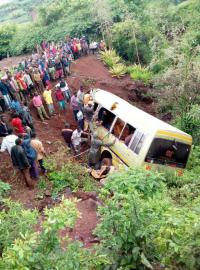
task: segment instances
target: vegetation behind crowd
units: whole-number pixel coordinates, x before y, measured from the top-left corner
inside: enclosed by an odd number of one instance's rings
[[[0,25],[0,53],[1,57],[24,54],[32,51],[37,43],[39,43],[44,39],[50,41],[60,41],[65,39],[66,35],[77,37],[84,35],[88,37],[90,41],[95,40],[105,39],[109,47],[114,49],[120,57],[130,65],[136,64],[130,73],[131,78],[135,80],[140,80],[147,84],[154,86],[154,90],[150,90],[148,94],[152,97],[157,97],[155,103],[158,113],[168,119],[178,116],[177,123],[178,127],[188,132],[191,130],[191,126],[196,126],[196,119],[193,123],[194,116],[199,104],[199,82],[200,60],[199,62],[200,40],[199,28],[200,20],[200,6],[198,0],[103,0],[75,0],[71,1],[65,0],[53,0],[37,1],[23,0],[24,6],[27,12],[35,11],[34,21],[18,24],[12,24],[13,19],[10,18],[11,23]],[[115,63],[111,68],[111,74],[119,78],[128,72],[124,69],[123,63]],[[6,7],[11,9],[11,4],[6,4],[0,11],[5,10]],[[19,0],[11,0],[12,8]],[[20,2],[19,9],[22,3]]]

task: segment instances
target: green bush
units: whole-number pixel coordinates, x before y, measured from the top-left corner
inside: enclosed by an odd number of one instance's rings
[[[143,67],[140,65],[135,65],[133,66],[129,66],[127,69],[127,73],[129,73],[131,78],[134,80],[139,80],[143,82],[145,83],[143,84],[149,84],[152,79],[153,75],[152,72],[149,71],[148,68]]]
[[[101,52],[100,54],[100,58],[105,64],[106,65],[110,68],[111,68],[115,65],[120,64],[118,63],[122,60],[121,59],[117,54],[116,51],[111,49],[112,50],[106,50],[105,52]]]
[[[2,201],[2,200],[6,195],[7,197],[7,195],[9,192],[11,188],[10,184],[4,182],[0,180],[0,201]]]
[[[60,170],[56,170],[48,173],[48,178],[50,181],[52,185],[52,189],[53,197],[57,196],[59,192],[63,191],[66,187],[70,187],[73,191],[81,190],[86,191],[92,191],[96,190],[95,182],[92,179],[89,174],[84,167],[78,164],[69,162],[63,166]]]
[[[116,64],[111,67],[113,68],[110,68],[109,72],[111,73],[112,77],[116,77],[119,78],[125,76],[126,72],[126,68],[124,64]]]
[[[63,242],[60,238],[59,233],[61,229],[73,228],[78,217],[80,216],[76,206],[77,200],[63,200],[59,205],[51,209],[45,209],[44,217],[40,224],[40,230],[36,232],[29,230],[22,231],[19,227],[18,235],[13,243],[5,249],[0,260],[0,269],[14,270],[31,269],[41,269],[45,270],[50,269],[54,270],[61,269],[76,270],[81,269],[85,270],[100,269],[99,267],[103,264],[109,263],[109,262],[105,255],[99,255],[91,251],[92,250],[83,249],[81,243],[76,241],[72,242],[67,236]],[[34,221],[30,219],[27,223],[34,225]],[[31,210],[27,210],[31,216]],[[7,219],[6,212],[5,213],[5,219]],[[9,225],[8,230],[12,230]],[[24,220],[20,221],[24,223]],[[23,216],[21,216],[22,220]]]
[[[7,24],[9,25],[1,25],[0,28],[0,58],[7,57],[10,53],[10,43],[14,36],[15,36],[16,32],[16,27],[13,25]]]
[[[138,63],[139,60],[143,64],[148,64],[151,59],[151,49],[149,43],[153,35],[152,34],[154,31],[146,25],[144,25],[140,20],[128,19],[126,21],[126,15],[123,22],[121,21],[114,24],[112,28],[112,35],[113,47],[122,58],[132,63]],[[137,3],[137,6],[141,5],[141,3]],[[134,15],[130,14],[131,17],[134,17]]]
[[[111,175],[106,182],[105,186],[100,192],[102,200],[106,204],[99,208],[99,214],[101,218],[101,222],[97,227],[95,232],[101,240],[100,250],[106,250],[112,263],[111,267],[107,269],[118,269],[118,267],[122,267],[124,269],[138,269],[153,268],[148,260],[153,258],[150,251],[150,244],[148,250],[147,243],[147,228],[159,213],[154,210],[151,205],[147,205],[149,200],[154,200],[155,195],[157,194],[161,201],[161,197],[158,193],[163,194],[165,187],[162,182],[163,178],[159,173],[155,175],[141,169],[130,169],[121,173]],[[166,203],[163,196],[159,211],[160,212]],[[152,241],[149,238],[148,241]]]
[[[19,203],[10,201],[11,200],[5,200],[4,199],[2,208],[3,208],[0,212],[0,225],[1,223],[0,230],[0,253],[5,250],[12,245],[16,238],[17,239],[22,233],[22,235],[29,231],[29,233],[33,233],[33,225],[37,223],[37,219],[38,215],[36,211],[25,210]]]
[[[101,198],[105,204],[99,210],[99,214],[102,222],[97,226],[96,233],[101,240],[100,251],[107,252],[112,264],[109,269],[117,269],[121,267],[123,269],[154,269],[153,265],[159,265],[167,269],[175,270],[176,269],[191,270],[198,269],[200,265],[198,257],[200,246],[200,237],[198,232],[200,224],[199,217],[199,209],[200,195],[198,191],[190,185],[190,189],[186,188],[187,185],[182,186],[180,191],[184,192],[185,198],[180,202],[174,201],[177,194],[173,194],[171,189],[167,189],[164,183],[165,179],[163,175],[153,172],[148,172],[141,169],[128,170],[118,174],[114,174],[108,178],[104,187],[101,191]],[[186,197],[190,194],[189,198]]]
[[[192,105],[189,111],[183,112],[182,113],[179,117],[176,118],[176,126],[187,133],[188,133],[193,137],[193,141],[196,145],[200,144],[200,105],[196,104],[197,105]]]

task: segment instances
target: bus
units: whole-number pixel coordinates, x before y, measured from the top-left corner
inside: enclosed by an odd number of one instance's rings
[[[184,132],[139,109],[121,98],[107,91],[99,89],[93,89],[92,93],[94,104],[95,115],[94,125],[96,125],[96,131],[98,136],[103,142],[108,143],[115,141],[114,145],[109,147],[102,147],[101,152],[101,161],[105,158],[111,158],[114,166],[118,167],[122,165],[129,167],[133,167],[144,166],[147,170],[156,169],[156,170],[171,169],[176,170],[178,175],[182,175],[188,160],[192,145],[192,137]]]

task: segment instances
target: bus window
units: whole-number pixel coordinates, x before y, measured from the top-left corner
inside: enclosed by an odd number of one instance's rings
[[[111,127],[114,119],[115,119],[115,115],[109,111],[104,108],[101,108],[99,111],[98,116],[98,120],[102,126],[103,125],[106,129],[110,130]]]
[[[125,122],[124,122],[120,119],[118,117],[114,125],[112,132],[113,135],[118,138],[120,137],[122,131],[123,131],[125,124]]]
[[[124,141],[125,145],[128,146],[133,136],[136,129],[128,124],[127,124],[122,132],[120,136],[120,139]]]
[[[141,139],[144,134],[139,131],[137,131],[133,139],[130,144],[130,149],[134,152],[136,153],[136,150],[137,146],[139,143]]]
[[[190,152],[191,146],[183,143],[178,142],[174,142],[169,140],[159,138],[155,138],[152,143],[147,155],[145,161],[150,163],[166,165],[174,167],[183,168],[185,169],[188,158]]]
[[[138,143],[134,151],[136,154],[140,154],[139,153],[141,149],[145,139],[145,135],[143,134]]]

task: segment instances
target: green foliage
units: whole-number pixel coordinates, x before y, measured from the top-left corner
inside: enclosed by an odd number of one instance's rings
[[[147,239],[146,238],[147,223],[150,224],[155,217],[157,213],[152,212],[151,206],[146,204],[146,200],[153,200],[154,196],[159,192],[164,193],[164,186],[162,182],[162,176],[158,174],[156,176],[151,173],[141,170],[130,169],[118,174],[114,174],[110,176],[101,192],[101,196],[106,205],[100,208],[99,212],[101,216],[101,222],[96,229],[96,233],[101,240],[100,249],[104,250],[108,253],[113,265],[110,269],[121,267],[125,269],[138,269],[136,268],[144,269],[144,267],[153,268],[148,260],[150,252],[147,248],[146,243]],[[111,190],[113,194],[111,198]]]
[[[185,196],[194,194],[187,200],[186,196],[181,202],[173,201],[176,198],[171,190],[168,190],[163,182],[165,180],[162,175],[140,170],[134,170],[130,169],[119,174],[112,175],[107,181],[104,187],[101,191],[101,196],[105,204],[98,210],[101,217],[101,222],[96,229],[96,233],[101,240],[100,250],[108,253],[112,263],[110,269],[117,269],[121,267],[123,269],[144,269],[148,268],[153,269],[153,264],[161,263],[164,268],[173,270],[177,269],[190,270],[198,269],[199,265],[199,261],[198,256],[200,245],[198,232],[200,223],[198,218],[199,214],[199,192],[192,190],[192,185],[189,190],[185,185],[181,187]],[[169,197],[172,196],[173,200]]]
[[[48,171],[48,179],[50,182],[53,197],[57,196],[59,192],[63,191],[67,187],[71,187],[72,191],[76,191],[80,189],[84,191],[94,191],[96,188],[95,182],[93,180],[90,176],[85,167],[84,167],[70,159],[70,154],[66,147],[57,142],[59,146],[59,148],[57,152],[50,156],[45,159],[45,167]]]
[[[18,26],[16,34],[10,43],[10,51],[12,55],[18,55],[30,52],[34,49],[36,44],[41,42],[46,36],[47,35],[46,30],[41,27],[38,27],[31,24],[25,24],[27,25]]]
[[[7,196],[11,188],[10,184],[4,182],[0,180],[0,203],[4,197]]]
[[[115,50],[111,49],[112,50],[106,50],[105,52],[101,52],[100,54],[100,58],[105,64],[107,66],[110,68],[111,68],[115,65],[116,66],[121,60],[121,59],[117,54]]]
[[[0,3],[0,22],[5,22],[20,23],[29,22],[33,20],[34,18],[34,13],[38,12],[37,11],[37,7],[43,2],[44,3],[52,2],[52,0],[33,0],[35,1],[29,0],[7,0],[5,4]]]
[[[2,254],[2,251],[8,247],[10,247],[16,238],[20,237],[20,234],[25,234],[28,230],[31,234],[33,231],[33,225],[37,223],[37,218],[38,216],[36,211],[25,210],[19,203],[10,201],[11,200],[4,200],[2,209],[3,208],[0,213],[0,222],[1,226],[0,227],[0,251]]]
[[[129,73],[131,78],[134,80],[139,80],[145,83],[143,84],[149,84],[152,79],[153,75],[151,71],[148,70],[150,69],[140,66],[142,65],[135,65],[133,66],[129,66],[127,69],[127,73]]]
[[[122,22],[117,23],[113,26],[112,30],[112,34],[113,46],[119,54],[121,56],[126,60],[127,60],[133,63],[136,62],[140,61],[141,63],[146,64],[150,62],[151,57],[151,53],[149,45],[149,41],[150,41],[152,35],[152,31],[146,28],[148,30],[145,30],[145,28],[140,27],[137,21],[132,19],[133,20],[129,20]]]
[[[67,269],[71,270],[78,269],[88,270],[97,269],[102,263],[108,263],[108,261],[104,255],[99,255],[89,250],[83,249],[81,243],[77,242],[72,242],[67,236],[65,241],[61,241],[59,234],[59,230],[67,228],[73,228],[76,220],[79,215],[76,205],[77,201],[75,200],[64,200],[63,198],[61,204],[50,210],[46,209],[45,212],[45,219],[40,223],[40,232],[35,232],[28,230],[23,231],[19,230],[18,235],[14,242],[6,248],[4,250],[0,263],[0,269],[14,270],[29,269],[41,269],[45,270],[50,269]],[[35,223],[31,219],[27,222],[32,225]],[[27,210],[27,213],[32,214],[30,210]],[[7,230],[12,230],[9,226]],[[4,214],[6,220],[6,211]]]
[[[195,104],[197,105],[192,105],[189,111],[188,112],[186,111],[180,116],[176,118],[176,123],[177,127],[189,134],[193,137],[194,143],[195,144],[199,145],[200,143],[200,105]]]
[[[6,57],[10,53],[10,49],[9,46],[12,39],[16,32],[16,27],[13,25],[3,25],[1,26],[0,27],[0,58]]]
[[[52,184],[53,197],[54,196],[55,196],[60,192],[64,190],[64,188],[69,187],[74,191],[76,191],[79,189],[81,189],[85,191],[94,191],[95,187],[95,185],[88,173],[83,167],[75,163],[70,163],[70,162],[62,166],[61,170],[57,171],[53,171],[48,174],[48,177]]]
[[[109,72],[111,73],[112,77],[116,77],[118,78],[123,77],[126,73],[126,69],[125,65],[120,63],[121,64],[116,64],[111,67],[113,68],[110,68]]]

